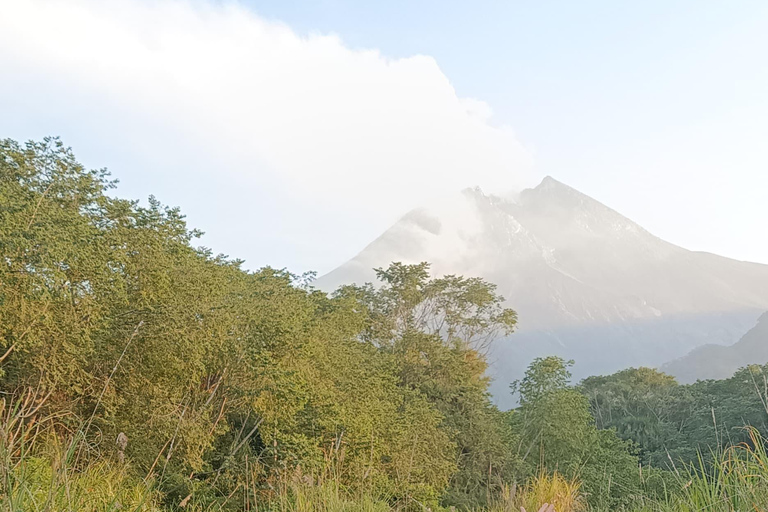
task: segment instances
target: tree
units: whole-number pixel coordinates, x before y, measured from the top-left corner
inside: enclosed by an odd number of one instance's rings
[[[513,434],[503,415],[490,401],[483,351],[498,334],[513,332],[517,313],[503,305],[505,299],[495,293],[495,286],[480,279],[450,275],[430,280],[428,263],[409,265],[394,263],[387,268],[375,269],[382,286],[344,287],[337,292],[336,297],[353,297],[367,308],[369,321],[362,338],[392,357],[402,387],[424,398],[443,415],[442,427],[451,437],[456,446],[454,457],[456,468],[444,501],[454,505],[472,505],[486,502],[500,490],[503,483],[511,479],[517,463],[513,451]]]
[[[521,405],[535,401],[550,392],[567,388],[570,382],[571,376],[569,369],[574,364],[573,360],[566,361],[556,356],[550,356],[543,358],[536,358],[529,366],[522,380],[514,382],[509,386],[513,395],[518,394]]]
[[[402,385],[394,353],[360,341],[369,320],[356,299],[332,298],[303,286],[301,278],[268,268],[253,273],[242,270],[239,263],[190,245],[199,233],[188,229],[180,212],[150,197],[148,207],[106,195],[113,185],[105,171],[86,171],[57,139],[23,146],[7,140],[0,143],[0,345],[4,348],[2,392],[10,396],[33,389],[40,416],[55,418],[55,429],[82,432],[88,445],[105,455],[118,449],[103,439],[128,438],[127,445],[119,449],[141,476],[154,475],[169,502],[179,502],[192,491],[215,498],[243,491],[245,481],[266,493],[301,470],[317,481],[332,475],[349,488],[364,486],[394,497],[434,498],[444,489],[455,470],[455,444],[439,410],[418,391]]]
[[[673,378],[655,370],[645,368],[625,370],[609,376],[591,377],[584,380],[579,389],[589,398],[591,409],[600,428],[615,429],[621,438],[637,444],[642,463],[673,470],[678,465],[697,462],[701,452],[717,451],[731,444],[751,441],[745,426],[753,426],[763,433],[768,432],[768,418],[764,403],[764,382],[765,369],[758,365],[738,371],[732,378],[716,381],[702,381],[689,385],[678,385]]]
[[[512,413],[511,419],[514,430],[519,433],[520,443],[517,451],[526,462],[529,476],[543,471],[552,472],[556,471],[568,477],[581,480],[591,506],[614,509],[628,503],[641,492],[637,469],[637,462],[630,445],[616,436],[614,431],[598,429],[592,416],[587,398],[576,389],[569,387],[570,374],[568,368],[574,363],[557,357],[548,357],[534,360],[519,383],[512,384],[513,391],[518,391],[520,398],[520,407]]]

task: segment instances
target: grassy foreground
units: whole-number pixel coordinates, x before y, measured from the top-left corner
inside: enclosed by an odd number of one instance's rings
[[[1,400],[2,416],[0,420],[0,511],[93,512],[121,511],[152,512],[189,510],[211,512],[235,505],[226,499],[219,503],[200,504],[193,493],[174,505],[160,505],[164,500],[156,484],[163,477],[160,460],[156,472],[141,479],[132,471],[130,459],[115,460],[101,455],[98,446],[88,441],[88,423],[75,433],[58,432],[56,418],[39,418],[31,400],[19,399],[14,401]],[[632,510],[639,512],[739,512],[768,510],[768,457],[763,438],[754,430],[750,432],[751,442],[731,447],[715,457],[711,464],[702,455],[699,465],[679,468],[674,481],[669,484],[664,500],[640,500]],[[237,495],[245,497],[239,507],[243,510],[261,510],[273,512],[385,512],[391,510],[442,510],[416,502],[392,506],[386,497],[347,492],[333,481],[316,485],[297,479],[288,479],[268,494],[256,489]],[[487,512],[536,511],[548,503],[556,512],[586,512],[597,509],[589,507],[578,481],[569,481],[556,472],[548,474],[543,472],[521,484],[508,484]]]

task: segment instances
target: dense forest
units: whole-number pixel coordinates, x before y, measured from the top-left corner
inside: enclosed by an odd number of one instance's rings
[[[57,138],[24,144],[0,141],[0,501],[4,510],[296,510],[520,510],[552,503],[558,512],[582,510],[768,510],[768,460],[761,441],[768,433],[768,367],[745,367],[729,379],[684,385],[653,369],[639,368],[571,383],[568,362],[553,356],[532,361],[524,377],[509,385],[520,406],[511,411],[499,411],[488,394],[485,353],[496,338],[513,333],[518,318],[491,284],[479,278],[455,276],[430,277],[428,263],[377,268],[378,283],[343,287],[329,295],[312,288],[312,277],[277,269],[245,270],[241,262],[195,245],[200,233],[188,227],[181,212],[150,198],[146,206],[109,195],[116,184],[105,170],[86,170]]]

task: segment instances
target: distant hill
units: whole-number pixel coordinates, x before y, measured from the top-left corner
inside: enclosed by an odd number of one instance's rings
[[[737,369],[753,364],[758,364],[762,365],[768,363],[768,313],[764,313],[760,318],[756,326],[749,331],[736,343],[730,346],[706,345],[695,349],[688,355],[664,365],[661,369],[667,373],[676,376],[680,382],[687,383],[707,379],[723,379],[731,377]]]
[[[741,338],[768,307],[768,265],[737,261],[707,253],[693,252],[661,240],[617,212],[548,176],[536,188],[524,190],[516,198],[499,198],[471,188],[449,199],[408,213],[359,254],[315,283],[327,291],[345,283],[374,281],[373,269],[397,260],[407,263],[429,261],[435,275],[452,274],[483,277],[498,285],[498,290],[519,313],[519,329],[513,336],[496,344],[490,356],[495,382],[492,389],[501,407],[513,404],[506,390],[510,380],[516,379],[534,356],[553,354],[576,359],[575,377],[606,373],[630,366],[660,366],[706,344],[731,345]]]

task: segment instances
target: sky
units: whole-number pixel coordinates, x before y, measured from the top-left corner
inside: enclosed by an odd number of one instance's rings
[[[328,272],[354,255],[410,209],[471,185],[499,194],[534,185],[548,174],[609,205],[660,237],[687,248],[768,264],[768,143],[768,4],[762,0],[729,2],[700,0],[629,2],[395,0],[375,2],[336,0],[278,1],[150,0],[0,0],[0,136],[23,140],[59,135],[87,167],[107,167],[119,181],[118,196],[144,199],[151,194],[186,213],[190,224],[207,232],[201,242],[215,251],[245,260],[249,269],[269,265],[294,271]]]

